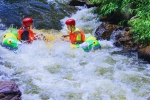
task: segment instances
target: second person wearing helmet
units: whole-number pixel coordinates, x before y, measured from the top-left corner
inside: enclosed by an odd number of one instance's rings
[[[69,31],[70,31],[69,35],[63,35],[62,37],[64,38],[69,37],[69,41],[73,44],[79,44],[84,42],[85,40],[85,36],[84,32],[75,26],[75,24],[76,24],[74,19],[68,19],[65,24],[66,24]]]
[[[18,31],[18,38],[20,41],[24,41],[29,43],[36,39],[35,36],[35,35],[32,29],[33,23],[33,19],[29,17],[28,18],[24,18],[22,21],[23,25]]]

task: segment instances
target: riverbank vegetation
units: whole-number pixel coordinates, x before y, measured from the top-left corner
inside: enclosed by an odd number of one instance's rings
[[[121,20],[118,24],[123,24],[126,20],[127,22],[127,23],[130,27],[133,32],[133,37],[138,44],[144,44],[145,46],[150,45],[150,1],[148,0],[130,0],[112,0],[114,1],[106,0],[86,0],[86,1],[94,4],[97,5],[96,11],[98,11],[98,15],[101,16],[99,17],[111,14],[112,12],[119,13],[123,14],[123,15],[125,18]]]

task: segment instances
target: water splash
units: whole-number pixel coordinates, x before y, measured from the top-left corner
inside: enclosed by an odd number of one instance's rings
[[[48,3],[56,3],[57,2],[62,3],[66,3],[72,1],[70,0],[65,1],[67,0],[47,0]]]
[[[9,80],[9,79],[13,80],[18,84],[20,89],[21,89],[22,95],[23,100],[145,100],[149,98],[150,92],[150,80],[149,82],[150,76],[149,72],[150,70],[150,65],[144,62],[137,59],[136,56],[129,57],[126,55],[122,55],[115,53],[120,51],[120,49],[114,47],[110,41],[100,41],[103,47],[100,51],[86,53],[81,49],[77,49],[73,50],[69,47],[70,43],[63,41],[59,38],[56,38],[52,44],[52,49],[50,49],[46,46],[44,41],[39,40],[35,41],[31,44],[25,44],[21,47],[19,49],[17,53],[8,50],[0,46],[0,55],[1,59],[0,69],[1,67],[0,76],[0,80]],[[80,13],[73,14],[71,17],[77,19],[77,26],[86,30],[86,26],[88,22],[95,23],[94,15],[88,10],[90,9],[85,9],[78,11],[84,13],[88,18]],[[87,27],[92,27],[89,32],[93,32],[93,24]],[[67,19],[65,18],[61,20],[64,22]],[[55,35],[59,32],[54,31]],[[89,20],[91,17],[94,21]],[[46,35],[47,31],[43,31]],[[89,19],[87,21],[84,19]],[[38,31],[39,33],[42,31]],[[65,32],[66,31],[60,31]]]
[[[92,13],[92,12],[94,8],[87,9],[86,7],[82,7],[82,8],[80,6],[80,9],[83,9],[81,10],[79,10],[79,11],[74,14],[73,14],[69,17],[65,17],[65,18],[61,20],[61,22],[63,26],[62,31],[61,29],[62,33],[66,34],[67,33],[67,29],[65,23],[66,20],[70,18],[71,18],[75,19],[76,23],[76,26],[83,30],[85,33],[86,34],[90,33],[93,34],[94,34],[95,29],[102,23],[100,22],[98,22],[98,20],[95,14]]]
[[[2,23],[0,18],[0,30],[5,30],[6,28],[7,27],[3,24]]]

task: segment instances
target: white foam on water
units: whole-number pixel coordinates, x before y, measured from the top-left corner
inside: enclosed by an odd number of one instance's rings
[[[18,49],[17,53],[4,48],[0,46],[0,60],[4,63],[0,65],[1,71],[0,70],[1,75],[0,80],[14,80],[18,84],[21,91],[23,100],[145,100],[149,97],[150,93],[150,85],[149,77],[150,79],[149,68],[150,65],[145,63],[139,62],[135,56],[131,57],[115,53],[115,51],[119,52],[120,49],[114,47],[111,42],[106,40],[100,41],[103,49],[93,52],[85,52],[80,48],[72,50],[69,42],[62,41],[61,39],[57,39],[53,42],[48,43],[53,47],[49,48],[44,41],[37,40],[30,44],[24,44]],[[81,28],[85,29],[91,26],[91,30],[90,31],[94,32],[94,25],[97,26],[93,17],[96,16],[89,11],[91,10],[86,8],[79,11],[70,17],[77,19],[77,26]],[[63,23],[67,18],[62,19]],[[87,23],[91,24],[87,27]],[[66,32],[65,30],[61,32]],[[91,21],[92,18],[94,21]]]
[[[47,0],[48,3],[57,3],[55,2],[64,3],[69,2],[71,0]]]
[[[98,26],[98,24],[99,26],[101,22],[98,22],[98,20],[95,14],[91,13],[92,12],[94,8],[87,9],[86,7],[83,7],[79,9],[83,9],[78,11],[74,14],[73,13],[71,17],[66,17],[63,19],[61,21],[63,25],[63,29],[61,30],[63,34],[67,34],[68,32],[66,31],[68,31],[66,26],[65,23],[67,19],[71,18],[75,19],[76,23],[76,26],[85,32],[85,34],[91,33],[92,34],[93,34],[95,30]]]

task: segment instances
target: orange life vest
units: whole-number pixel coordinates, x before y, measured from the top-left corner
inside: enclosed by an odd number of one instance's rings
[[[23,27],[21,27],[18,31],[18,40],[22,40],[22,34],[24,31],[28,31],[29,35],[28,33],[28,40],[26,41],[31,42],[34,40],[35,40],[34,34],[35,35],[31,29],[27,29]]]
[[[69,33],[70,42],[74,44],[80,42],[81,43],[85,41],[85,36],[83,31],[78,28],[74,28],[76,29],[74,31]]]

